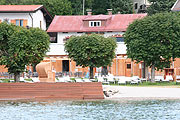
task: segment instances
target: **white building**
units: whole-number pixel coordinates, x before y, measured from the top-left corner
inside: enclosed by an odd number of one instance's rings
[[[173,11],[180,11],[180,0],[177,0],[171,9]]]
[[[6,21],[6,22],[15,24],[15,25],[27,27],[38,27],[44,30],[46,30],[47,26],[47,24],[50,24],[52,20],[52,18],[50,14],[48,12],[43,6],[44,5],[0,5],[0,22]]]
[[[69,60],[67,55],[64,50],[64,43],[73,35],[80,36],[78,35],[95,33],[103,35],[106,37],[111,36],[116,38],[117,40],[117,46],[118,46],[116,50],[116,61],[120,60],[121,59],[124,59],[123,64],[121,60],[119,61],[118,65],[117,63],[113,63],[112,68],[111,72],[114,74],[117,73],[116,75],[123,75],[125,76],[125,72],[123,70],[122,74],[120,72],[116,71],[112,71],[114,68],[118,70],[116,66],[120,66],[121,63],[126,66],[128,70],[130,65],[131,67],[131,62],[127,62],[126,59],[127,59],[126,52],[126,45],[124,44],[124,40],[123,35],[127,28],[129,24],[133,22],[136,19],[140,19],[146,16],[146,14],[118,14],[112,15],[112,14],[109,10],[109,15],[92,15],[89,13],[88,15],[80,16],[55,16],[47,31],[50,35],[51,39],[50,50],[47,54],[50,58],[56,59],[56,61],[54,61],[54,64],[56,71],[63,72],[67,72],[71,71],[72,72],[76,70],[73,68],[77,68],[76,64],[72,63],[71,64],[71,60]],[[131,75],[129,74],[129,72],[127,76]]]

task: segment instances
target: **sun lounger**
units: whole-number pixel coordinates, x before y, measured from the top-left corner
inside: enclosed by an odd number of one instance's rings
[[[160,82],[164,80],[164,77],[162,76],[155,76],[155,82]]]
[[[93,82],[88,79],[83,79],[84,82]]]
[[[72,82],[72,81],[69,76],[66,76],[62,78],[65,80],[63,81],[68,82]]]
[[[107,82],[103,77],[97,77],[98,81],[98,82],[102,82],[104,84],[109,84],[108,80]]]
[[[141,81],[139,77],[137,76],[133,76],[132,78],[131,76],[131,80],[130,84],[137,84],[141,83]]]
[[[23,77],[20,77],[20,81],[18,82],[26,82]]]
[[[162,80],[162,82],[166,82],[173,81],[173,77],[169,75],[168,76],[167,74],[166,79]]]
[[[178,74],[176,77],[176,84],[180,84],[180,76]]]
[[[105,79],[107,79],[107,82],[112,83],[116,84],[115,83],[114,77],[110,76],[109,76]]]
[[[58,77],[57,79],[56,77],[56,82],[66,82],[63,77]]]
[[[75,81],[78,82],[85,82],[80,78],[75,78]]]
[[[143,82],[147,82],[147,80],[148,79],[144,78],[139,79]]]
[[[126,83],[125,79],[119,79],[118,82],[119,86],[121,84],[126,84]]]
[[[39,82],[41,81],[37,78],[32,78],[32,81],[35,82]]]

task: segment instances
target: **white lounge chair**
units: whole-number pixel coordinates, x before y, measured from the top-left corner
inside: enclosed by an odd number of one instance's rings
[[[88,79],[83,79],[84,82],[93,82]]]
[[[110,76],[107,77],[107,82],[112,83],[116,84],[115,83],[114,77]]]
[[[176,84],[180,84],[180,75],[177,75],[176,78]]]
[[[85,82],[80,78],[75,78],[75,81],[78,82]]]
[[[160,82],[164,80],[164,77],[162,76],[155,76],[155,82]]]
[[[20,77],[20,81],[18,82],[26,82],[23,77]]]
[[[63,77],[58,77],[57,79],[56,77],[56,82],[66,82]]]
[[[133,76],[132,78],[131,76],[131,80],[130,84],[137,84],[141,83],[141,81],[139,77],[137,76]]]
[[[69,76],[66,76],[62,78],[65,80],[63,81],[68,82],[72,82],[72,81]]]
[[[41,81],[37,78],[32,78],[32,82],[39,82]]]
[[[161,81],[163,82],[168,82],[173,81],[173,77],[171,75],[167,75],[166,77],[167,78]]]
[[[126,80],[124,79],[120,79],[122,78],[118,79],[118,83],[119,85],[122,84],[126,84]]]
[[[98,78],[98,82],[102,82],[104,84],[109,84],[108,80],[107,82],[103,77],[98,77],[97,80]]]

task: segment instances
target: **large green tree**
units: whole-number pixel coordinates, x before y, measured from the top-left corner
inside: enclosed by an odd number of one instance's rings
[[[84,0],[85,2],[85,11],[86,13],[86,9],[92,9],[92,13],[95,15],[100,14],[107,14],[107,9],[112,9],[114,14],[117,14],[119,12],[123,14],[130,13],[134,12],[133,11],[133,5],[132,0]],[[83,0],[68,0],[70,1],[72,5],[73,13],[75,15],[82,15],[83,13]]]
[[[27,65],[36,64],[40,62],[46,54],[49,48],[49,38],[48,34],[44,31],[40,29],[36,28],[32,28],[28,29],[20,27],[10,24],[5,23],[4,22],[0,24],[0,65],[5,65],[6,68],[8,68],[8,72],[10,73],[14,73],[16,83],[17,82],[18,82],[20,77],[20,73],[24,72],[26,64]]]
[[[93,68],[96,67],[106,66],[111,65],[112,60],[115,56],[116,40],[111,37],[106,38],[101,35],[93,34],[90,35],[74,36],[69,39],[65,44],[65,51],[68,53],[69,57],[70,58],[75,61],[77,65],[79,65],[83,67],[90,67],[90,77],[92,80],[93,76]]]
[[[151,6],[147,8],[147,13],[150,15],[152,15],[156,13],[167,12],[171,11],[172,6],[175,4],[176,0],[147,0],[153,4],[149,5]]]
[[[75,15],[83,15],[83,0],[68,0],[71,2],[72,10],[72,14]],[[86,9],[87,9],[91,8],[92,10],[92,5],[94,0],[84,0],[84,14],[86,14]]]
[[[125,43],[127,47],[127,53],[128,57],[139,62],[143,61],[147,64],[146,65],[151,67],[151,78],[154,83],[155,72],[155,68],[158,69],[162,69],[166,67],[169,67],[171,62],[176,58],[180,56],[180,19],[179,15],[172,13],[160,13],[154,15],[145,17],[144,19],[140,19],[135,21],[131,24],[129,26],[125,34]]]
[[[119,12],[123,14],[129,14],[133,12],[133,5],[132,0],[94,0],[92,8],[93,12],[93,14],[107,14],[107,9],[111,9],[114,11],[111,11],[115,14],[117,14]]]
[[[122,14],[129,14],[133,13],[133,5],[132,0],[110,0],[109,5],[110,5],[109,9],[110,7],[113,11],[113,14],[117,14],[119,12]]]
[[[44,5],[44,6],[49,12],[52,16],[59,15],[71,15],[72,13],[72,11],[71,2],[70,2],[67,0],[0,0],[0,4],[9,5],[31,5],[35,4],[40,5]]]

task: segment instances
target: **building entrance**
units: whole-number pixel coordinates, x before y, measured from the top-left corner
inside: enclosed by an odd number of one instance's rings
[[[69,60],[63,60],[62,63],[62,69],[63,67],[62,71],[65,72],[69,72]]]

